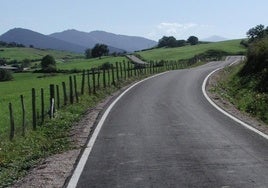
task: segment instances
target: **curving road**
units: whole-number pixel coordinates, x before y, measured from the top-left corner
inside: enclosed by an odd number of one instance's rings
[[[172,71],[145,81],[131,89],[115,104],[105,121],[86,163],[78,182],[77,187],[134,187],[210,187],[268,187],[268,140],[238,124],[215,109],[203,96],[201,88],[203,80],[213,70],[237,61],[240,57],[231,57],[223,62],[213,62],[197,68]]]

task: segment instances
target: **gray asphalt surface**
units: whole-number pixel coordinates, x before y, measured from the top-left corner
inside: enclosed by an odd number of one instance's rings
[[[268,141],[255,133],[246,129],[216,110],[204,97],[201,90],[202,82],[209,72],[225,64],[233,62],[236,58],[229,58],[227,62],[213,62],[197,68],[173,71],[146,81],[130,90],[114,107],[107,118],[98,137],[79,180],[77,187],[105,187],[109,188],[116,187],[136,188],[141,187],[223,187],[268,187]]]
[[[145,62],[138,58],[134,55],[126,55],[126,57],[130,59],[133,63],[138,64],[145,65],[149,63]]]

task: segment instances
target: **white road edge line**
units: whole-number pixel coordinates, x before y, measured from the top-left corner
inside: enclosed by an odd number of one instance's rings
[[[81,174],[87,161],[88,157],[90,154],[98,135],[103,125],[103,124],[114,105],[130,90],[137,85],[149,79],[159,76],[168,72],[167,70],[166,72],[160,73],[144,79],[134,84],[127,89],[116,98],[110,105],[106,110],[102,116],[95,129],[79,161],[71,178],[67,186],[67,188],[74,188],[76,187]]]
[[[206,92],[206,88],[207,82],[210,76],[221,69],[225,68],[223,67],[221,68],[219,68],[213,71],[208,75],[207,76],[204,80],[202,86],[202,90],[203,94],[210,104],[213,106],[222,113],[238,123],[250,130],[253,131],[261,136],[266,139],[268,139],[268,135],[267,135],[264,133],[251,126],[237,118],[228,113],[213,102],[209,97]]]

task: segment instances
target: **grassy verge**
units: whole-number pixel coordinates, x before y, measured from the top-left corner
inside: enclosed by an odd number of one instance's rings
[[[221,73],[221,78],[218,82],[217,86],[211,89],[211,91],[216,93],[225,99],[229,100],[233,104],[241,111],[248,113],[252,116],[257,118],[268,124],[268,93],[260,92],[255,89],[258,83],[258,76],[252,77],[243,77],[239,76],[239,71],[243,68],[244,64],[240,64],[235,66],[225,68]]]

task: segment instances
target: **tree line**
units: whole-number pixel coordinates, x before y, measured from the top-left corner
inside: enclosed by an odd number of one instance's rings
[[[9,43],[2,41],[0,41],[0,47],[25,47],[25,45],[14,42]]]
[[[160,39],[159,39],[157,47],[159,48],[166,47],[180,47],[188,45],[188,44],[192,45],[196,45],[200,42],[199,41],[198,37],[194,36],[190,36],[187,40],[177,40],[175,37],[171,36],[164,36]]]

